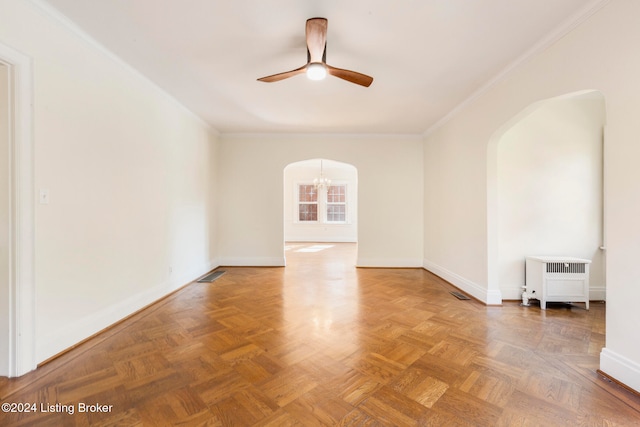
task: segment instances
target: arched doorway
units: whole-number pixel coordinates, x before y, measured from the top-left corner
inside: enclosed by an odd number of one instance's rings
[[[334,160],[317,158],[290,163],[283,170],[283,198],[284,242],[327,242],[356,243],[358,234],[358,174],[355,166]],[[322,183],[321,179],[329,180],[329,183]]]
[[[516,116],[495,133],[489,146],[488,161],[488,218],[489,286],[499,292],[504,299],[519,299],[524,285],[524,257],[531,255],[555,255],[574,256],[591,260],[591,299],[605,299],[604,252],[600,249],[604,246],[603,209],[603,128],[605,120],[604,96],[598,91],[584,91],[535,103]]]

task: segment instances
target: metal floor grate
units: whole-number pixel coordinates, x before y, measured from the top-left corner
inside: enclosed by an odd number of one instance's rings
[[[459,292],[458,292],[453,291],[449,293],[451,294],[457,298],[461,300],[469,300],[470,298],[463,294]]]
[[[207,283],[212,282],[214,281],[225,273],[225,271],[216,271],[202,278],[197,281],[199,283]]]

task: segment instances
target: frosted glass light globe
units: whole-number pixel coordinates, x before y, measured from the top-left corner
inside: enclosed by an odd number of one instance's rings
[[[306,71],[307,77],[311,80],[323,80],[327,74],[327,70],[324,64],[316,62],[317,63],[312,63],[308,66]]]

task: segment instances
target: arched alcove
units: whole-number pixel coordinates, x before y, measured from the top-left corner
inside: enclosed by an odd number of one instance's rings
[[[328,159],[309,159],[288,164],[284,169],[283,178],[284,205],[283,209],[284,231],[284,241],[329,242],[357,242],[358,219],[358,173],[355,166],[345,163]],[[304,188],[308,188],[316,199],[314,207],[317,211],[315,216],[304,217],[299,211],[306,206],[301,201],[300,193]],[[316,188],[314,181],[322,176],[331,180],[331,190],[324,188]]]
[[[582,91],[538,102],[528,107],[498,130],[490,141],[488,156],[488,256],[489,288],[500,292],[504,299],[519,299],[524,285],[524,257],[531,255],[551,255],[572,256],[591,259],[591,299],[604,299],[605,276],[604,271],[604,256],[600,248],[603,244],[603,128],[605,120],[604,96],[598,91]]]

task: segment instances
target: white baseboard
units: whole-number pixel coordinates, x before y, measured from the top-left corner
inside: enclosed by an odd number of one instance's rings
[[[141,309],[150,305],[208,272],[217,267],[217,263],[213,260],[210,264],[197,271],[174,278],[147,290],[131,296],[117,303],[75,321],[66,327],[49,333],[37,342],[36,361],[40,363],[70,348],[91,336],[111,326]],[[187,275],[189,279],[184,279]]]
[[[500,290],[491,290],[477,284],[430,261],[425,259],[423,262],[423,268],[433,273],[449,282],[456,287],[488,305],[502,305],[502,294]]]
[[[606,288],[601,286],[591,286],[589,290],[589,299],[593,301],[606,301]]]
[[[500,290],[502,294],[502,298],[505,300],[521,300],[523,291],[522,287],[517,287],[512,286],[508,287],[501,287]]]
[[[235,266],[258,267],[280,267],[285,266],[285,257],[225,257],[219,259],[219,266]]]
[[[506,287],[501,287],[500,290],[502,294],[502,298],[505,300],[520,300],[523,292],[522,288],[518,286],[510,286]],[[606,297],[606,291],[604,287],[590,287],[589,292],[589,297],[590,301],[605,301]]]
[[[422,267],[421,261],[418,259],[404,259],[382,258],[358,258],[356,262],[356,267],[384,268],[418,268]]]
[[[600,354],[600,370],[609,376],[628,387],[640,393],[640,364],[629,359],[613,351],[606,348],[603,348]]]

